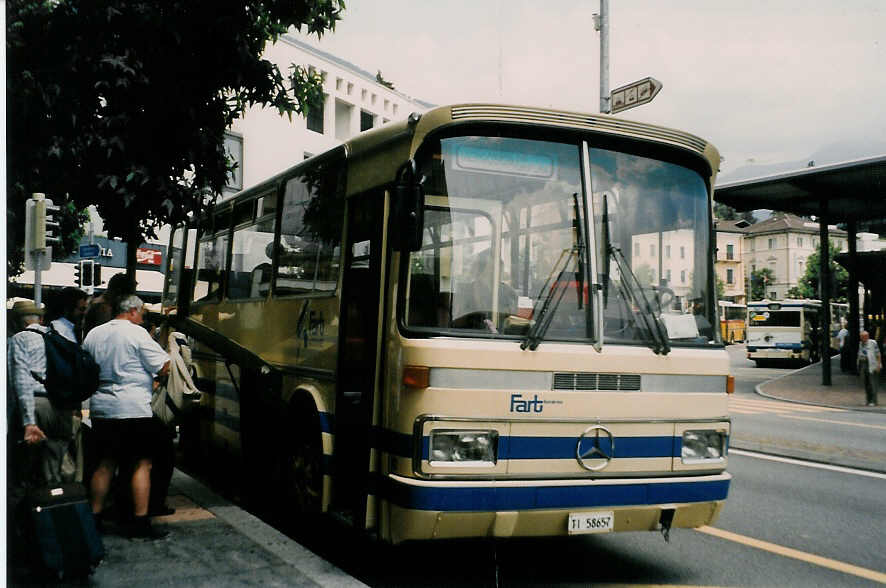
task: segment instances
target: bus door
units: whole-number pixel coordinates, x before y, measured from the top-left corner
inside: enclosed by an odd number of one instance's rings
[[[370,464],[370,437],[374,390],[378,371],[378,360],[380,345],[380,292],[383,262],[382,240],[384,192],[374,195],[365,195],[350,199],[348,203],[346,248],[344,260],[338,371],[334,429],[333,484],[331,509],[361,529],[365,520]]]

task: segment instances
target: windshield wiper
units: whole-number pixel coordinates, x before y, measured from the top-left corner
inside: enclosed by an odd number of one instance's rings
[[[647,297],[643,291],[641,283],[630,267],[621,250],[610,242],[608,227],[608,207],[607,196],[603,194],[603,218],[605,246],[606,256],[615,259],[620,274],[619,285],[624,296],[638,308],[638,313],[652,342],[652,351],[657,354],[668,355],[670,347],[666,329],[659,315],[655,314]],[[642,301],[641,305],[638,300],[637,291]],[[622,282],[628,277],[628,285]],[[605,280],[609,279],[607,274]]]
[[[521,342],[520,349],[526,349],[535,350],[538,346],[551,323],[558,307],[568,287],[568,281],[563,279],[570,262],[578,253],[575,246],[570,249],[564,249],[538,294],[532,312],[535,322],[531,325],[525,339]],[[539,301],[543,302],[539,310]]]

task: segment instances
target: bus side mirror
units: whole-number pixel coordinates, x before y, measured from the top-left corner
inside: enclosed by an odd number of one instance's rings
[[[397,225],[395,237],[396,248],[401,251],[417,251],[421,249],[424,219],[424,194],[421,185],[412,182],[398,184],[395,189],[395,205],[398,212],[395,218]]]

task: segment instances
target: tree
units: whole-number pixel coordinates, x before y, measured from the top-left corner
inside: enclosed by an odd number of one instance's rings
[[[761,300],[767,297],[767,287],[775,281],[774,272],[768,268],[760,268],[760,269],[752,271],[750,276],[751,282],[751,300]]]
[[[117,0],[110,2],[80,2],[76,0],[10,0],[7,4],[7,79],[8,131],[7,208],[8,221],[23,215],[24,202],[32,192],[42,192],[74,214],[95,203],[110,236],[124,237],[133,246],[164,224],[179,222],[199,212],[221,192],[233,167],[223,148],[224,132],[251,105],[274,107],[281,115],[304,114],[322,100],[322,80],[317,73],[292,63],[285,75],[277,66],[261,57],[264,47],[292,28],[319,35],[333,30],[344,8],[344,0],[190,0],[186,2],[155,2],[147,0]],[[9,275],[20,272],[24,223],[8,222],[7,247]],[[134,272],[136,246],[129,247],[128,267]]]
[[[721,300],[725,299],[725,295],[726,285],[724,281],[718,276],[716,276],[716,288],[717,300]]]
[[[799,280],[798,288],[804,298],[821,299],[820,282],[820,269],[821,245],[807,258],[805,273]],[[840,251],[832,241],[828,240],[829,246],[829,271],[831,278],[831,287],[830,292],[832,301],[839,302],[847,302],[847,297],[849,276],[847,270],[835,262],[835,257]]]
[[[723,203],[715,202],[714,205],[714,213],[717,218],[721,220],[744,220],[753,225],[756,221],[752,211],[743,211],[739,212],[735,209]]]

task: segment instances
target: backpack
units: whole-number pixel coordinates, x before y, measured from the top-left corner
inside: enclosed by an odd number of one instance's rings
[[[43,385],[52,404],[58,408],[69,409],[78,409],[83,401],[89,398],[98,389],[100,368],[89,353],[78,344],[67,339],[50,326],[49,332],[34,331],[43,335],[46,361],[46,379],[41,379],[35,372],[31,372],[32,376]]]

